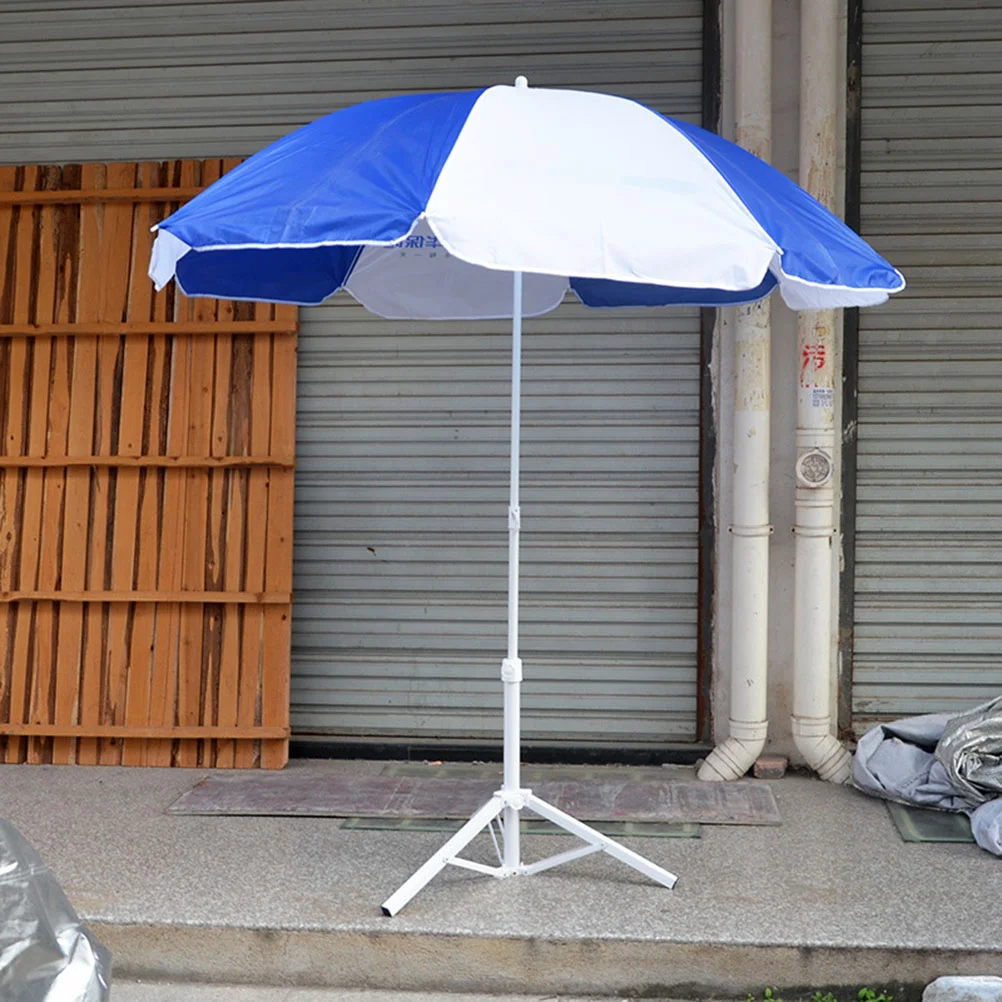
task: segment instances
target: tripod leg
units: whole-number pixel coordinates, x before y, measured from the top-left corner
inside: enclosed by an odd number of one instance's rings
[[[495,796],[480,809],[429,859],[395,892],[382,905],[382,912],[388,916],[394,916],[448,864],[450,860],[465,848],[479,832],[489,825],[504,810],[504,804],[500,797]]]
[[[643,857],[530,793],[525,798],[525,807],[549,821],[636,870],[658,883],[670,889],[676,884],[678,877]],[[560,859],[560,863],[575,857],[568,854],[568,859]]]

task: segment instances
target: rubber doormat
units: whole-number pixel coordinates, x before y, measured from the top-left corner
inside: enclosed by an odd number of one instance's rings
[[[969,819],[966,815],[907,806],[887,800],[886,805],[890,816],[902,840],[909,843],[926,842],[955,843],[974,843]]]
[[[171,814],[465,819],[490,799],[499,786],[497,778],[441,778],[433,776],[358,776],[291,769],[280,772],[237,775],[215,774],[207,776],[168,808]],[[779,825],[782,819],[770,787],[752,783],[719,784],[715,783],[633,780],[628,769],[617,769],[599,778],[531,780],[533,791],[558,808],[584,821],[753,825]]]
[[[593,827],[601,833],[612,838],[639,837],[672,838],[700,838],[700,825],[692,823],[659,823],[599,821],[593,823]],[[373,818],[357,817],[347,819],[341,827],[346,830],[430,832],[453,833],[459,830],[464,821],[460,819]],[[528,835],[560,835],[567,836],[567,832],[543,820],[532,819],[520,821],[520,833]]]

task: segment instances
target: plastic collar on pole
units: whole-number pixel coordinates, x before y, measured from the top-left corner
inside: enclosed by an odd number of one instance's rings
[[[522,681],[522,660],[519,658],[506,658],[502,660],[501,673],[501,678],[504,683],[516,683]]]

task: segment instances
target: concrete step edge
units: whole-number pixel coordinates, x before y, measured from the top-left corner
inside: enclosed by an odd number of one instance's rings
[[[295,988],[268,986],[198,984],[193,983],[114,980],[112,987],[113,1002],[542,1002],[543,997],[536,995],[498,995],[356,990],[324,988]],[[610,1002],[595,996],[562,996],[558,1002]]]
[[[87,925],[113,952],[116,979],[407,992],[485,993],[499,995],[645,996],[649,998],[742,998],[769,985],[793,992],[868,986],[893,989],[897,1002],[919,997],[923,986],[943,974],[1002,974],[1002,951],[868,947],[857,944],[783,945],[601,939],[558,940],[392,931],[261,929],[230,926],[156,925],[93,921]]]

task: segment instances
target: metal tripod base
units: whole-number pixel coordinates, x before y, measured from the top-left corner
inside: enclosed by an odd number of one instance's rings
[[[424,864],[393,894],[382,905],[383,914],[393,917],[446,866],[451,865],[498,878],[532,875],[597,852],[603,851],[669,889],[675,886],[678,877],[537,797],[528,788],[511,793],[501,789],[482,807]],[[506,865],[492,827],[507,808],[511,809],[509,816],[517,827],[519,812],[529,810],[581,839],[586,844],[531,864]],[[460,858],[458,854],[484,829],[490,829],[501,865],[493,867]],[[502,838],[510,835],[502,830]]]

